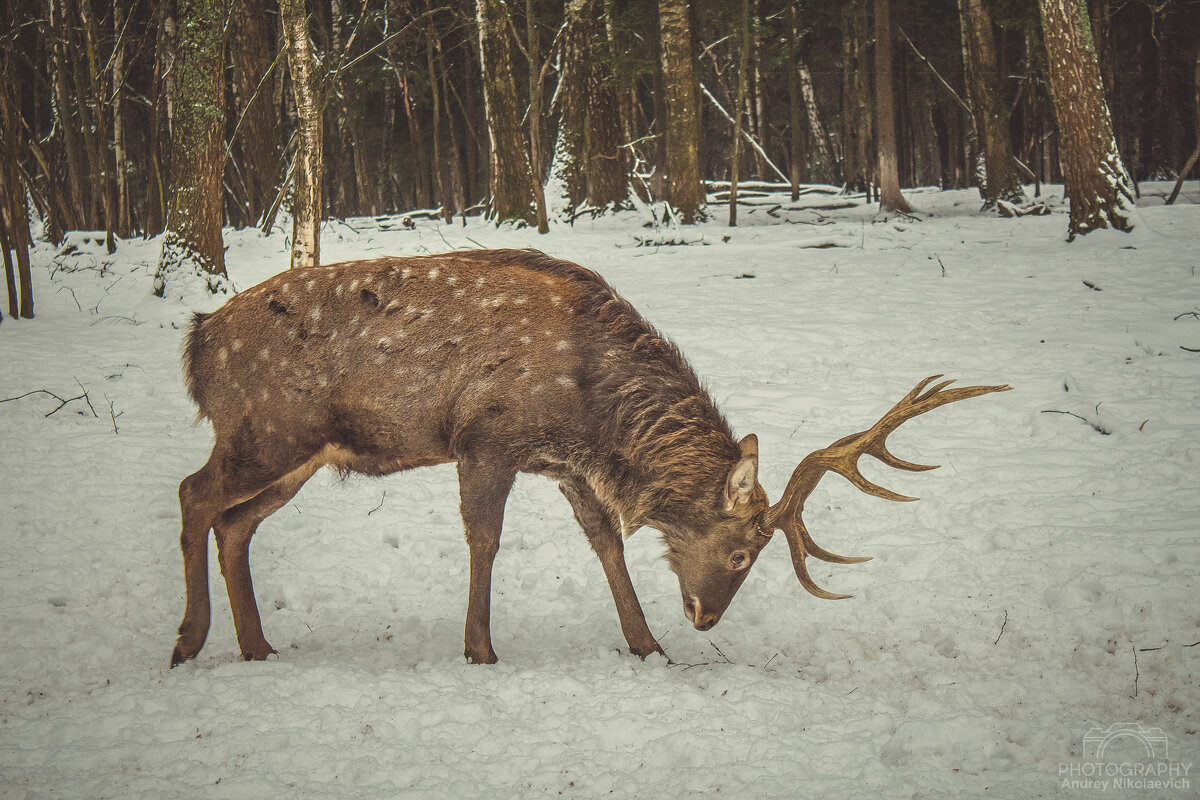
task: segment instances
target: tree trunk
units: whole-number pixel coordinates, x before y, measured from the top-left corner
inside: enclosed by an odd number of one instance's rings
[[[451,222],[456,209],[453,200],[450,196],[444,174],[444,162],[441,144],[442,135],[441,112],[441,101],[437,68],[437,59],[435,59],[435,34],[431,0],[426,0],[427,17],[425,23],[426,66],[429,79],[432,119],[432,139],[434,184],[437,194],[437,202],[440,206],[443,219],[447,224]]]
[[[666,117],[664,128],[665,140],[665,199],[680,213],[684,224],[691,224],[702,219],[705,196],[699,166],[700,126],[697,80],[693,61],[690,25],[686,0],[658,0],[662,68]]]
[[[5,207],[0,208],[0,230],[7,279],[10,315],[32,319],[34,312],[29,251],[31,240],[29,229],[29,215],[26,199],[26,188],[21,177],[18,158],[19,144],[16,99],[9,94],[20,96],[19,86],[15,86],[8,78],[0,89],[0,197]],[[2,63],[4,75],[12,75],[12,37],[6,37],[3,44]],[[12,268],[10,249],[14,251],[17,264],[17,276],[20,284],[19,295]]]
[[[178,0],[179,15],[188,23],[180,25],[174,69],[174,115],[171,145],[170,197],[163,248],[156,274],[154,291],[159,297],[164,295],[169,277],[174,271],[185,268],[198,274],[225,275],[224,250],[221,234],[224,151],[224,48],[223,29],[229,7],[221,0]],[[221,283],[210,278],[208,284],[209,291],[217,291]]]
[[[70,90],[71,61],[68,56],[69,37],[64,0],[50,0],[48,6],[49,26],[53,67],[53,89],[57,114],[56,118],[57,128],[61,132],[66,161],[65,192],[72,215],[62,220],[62,227],[67,230],[92,227],[93,218],[83,188],[86,173],[85,158],[81,134],[83,123]]]
[[[123,99],[126,76],[126,25],[131,13],[127,0],[117,0],[113,5],[113,29],[115,40],[114,51],[111,57],[112,79],[111,99],[113,132],[113,160],[115,184],[115,203],[116,219],[115,224],[117,235],[123,238],[130,236],[132,227],[128,180],[126,166],[128,162],[125,128],[125,115]]]
[[[587,200],[587,164],[589,85],[590,65],[594,64],[593,45],[599,22],[597,0],[568,0],[564,10],[564,29],[560,53],[561,64],[557,91],[560,117],[556,146],[554,170],[565,194],[568,211],[572,211]]]
[[[243,178],[243,191],[238,199],[242,205],[243,223],[256,226],[262,222],[276,194],[281,175],[280,160],[279,122],[276,107],[272,102],[271,84],[266,78],[273,65],[274,43],[262,0],[234,0],[234,9],[230,23],[233,98],[239,119],[234,145],[239,156]]]
[[[502,0],[476,0],[476,6],[486,115],[490,140],[490,176],[491,202],[487,217],[498,223],[511,220],[520,220],[530,224],[536,224],[533,178],[529,159],[521,129],[508,35],[508,11]]]
[[[1176,182],[1170,195],[1166,201],[1167,205],[1173,204],[1177,198],[1187,176],[1200,158],[1200,50],[1198,50],[1195,61],[1194,84],[1193,88],[1194,118],[1194,133],[1195,141],[1193,149],[1188,159],[1180,171]]]
[[[870,61],[868,56],[870,31],[866,0],[849,0],[843,14],[843,107],[841,128],[844,192],[851,193],[870,191],[873,162],[871,155],[872,129],[872,108],[870,94]]]
[[[541,126],[543,95],[543,79],[541,69],[542,57],[536,20],[532,0],[526,0],[526,45],[528,61],[529,99],[528,117],[529,123],[529,157],[531,168],[532,187],[535,201],[537,230],[541,234],[547,234],[549,230],[544,189]]]
[[[322,111],[304,0],[280,0],[281,19],[298,118],[298,129],[295,180],[295,193],[292,204],[293,232],[291,268],[302,268],[320,264],[320,226],[323,216],[323,134]]]
[[[1133,229],[1127,213],[1133,202],[1130,180],[1117,150],[1108,109],[1103,96],[1103,89],[1084,0],[1039,0],[1047,56],[1049,79],[1060,139],[1060,154],[1070,206],[1068,241],[1099,228],[1112,227],[1125,232]]]
[[[983,172],[980,189],[984,210],[995,208],[998,201],[1021,204],[1026,201],[1012,150],[1007,106],[1004,101],[999,80],[999,70],[991,16],[982,0],[958,0],[964,41],[966,45],[968,85],[979,142],[983,151]]]
[[[737,99],[736,97],[732,150],[730,160],[729,219],[728,223],[730,227],[737,227],[737,201],[741,148],[743,117],[743,108],[746,104],[748,79],[750,33],[748,0],[740,0],[736,33],[739,37],[738,52]]]
[[[789,177],[792,202],[799,199],[799,186],[806,171],[805,166],[806,157],[804,148],[805,132],[803,128],[803,107],[800,72],[801,60],[799,50],[801,33],[799,0],[792,0],[789,4],[789,17],[791,38],[789,51],[788,70],[789,126]]]
[[[892,29],[889,0],[875,0],[876,101],[880,200],[880,210],[908,213],[912,210],[900,191],[892,66]]]

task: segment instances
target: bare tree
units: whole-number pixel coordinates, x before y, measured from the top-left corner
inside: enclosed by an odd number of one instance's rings
[[[1060,154],[1070,206],[1068,240],[1096,229],[1111,227],[1124,231],[1133,230],[1127,214],[1133,203],[1131,181],[1118,151],[1106,102],[1086,7],[1084,0],[1039,0],[1046,50],[1050,86],[1060,138]]]

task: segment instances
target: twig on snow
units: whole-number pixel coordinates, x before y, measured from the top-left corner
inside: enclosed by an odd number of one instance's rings
[[[384,490],[381,497],[379,504],[374,508],[367,513],[368,517],[371,515],[377,511],[383,506],[386,495],[386,490]]]
[[[33,390],[18,396],[8,398],[0,399],[0,403],[8,402],[18,400],[36,394],[46,394],[59,401],[59,405],[44,415],[44,419],[56,413],[69,403],[81,399],[85,401],[95,418],[99,417],[91,403],[87,391],[83,385],[76,379],[77,383],[84,392],[80,395],[65,399],[51,391],[43,389]]]
[[[1138,694],[1138,684],[1140,676],[1138,669],[1137,658],[1137,650],[1136,646],[1131,646],[1133,654],[1135,675],[1134,684],[1134,692],[1131,698],[1136,698]]]
[[[1008,619],[1008,614],[1006,608],[1004,611],[1004,617],[1000,631],[994,642],[994,645],[998,644],[999,641],[1005,631]]]

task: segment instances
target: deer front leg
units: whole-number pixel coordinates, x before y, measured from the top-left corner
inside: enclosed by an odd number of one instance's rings
[[[496,664],[497,657],[492,645],[490,631],[490,602],[492,567],[499,548],[505,503],[515,477],[515,472],[498,468],[479,462],[460,461],[458,465],[461,509],[470,556],[470,585],[464,641],[464,653],[469,664]]]
[[[616,605],[622,631],[633,653],[643,659],[652,653],[665,654],[649,629],[628,572],[623,553],[623,543],[616,519],[584,481],[568,480],[560,483],[560,489],[571,504],[576,518],[587,536],[602,565]]]

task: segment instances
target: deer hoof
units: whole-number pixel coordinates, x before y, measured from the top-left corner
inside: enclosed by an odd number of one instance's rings
[[[471,664],[494,664],[499,662],[495,652],[489,649],[486,653],[474,653],[468,650],[465,654],[467,662]]]
[[[171,669],[195,657],[193,655],[185,655],[179,646],[177,644],[173,650],[170,665]]]
[[[278,655],[277,651],[269,645],[265,645],[264,647],[242,652],[242,657],[244,661],[265,661],[269,655]]]

